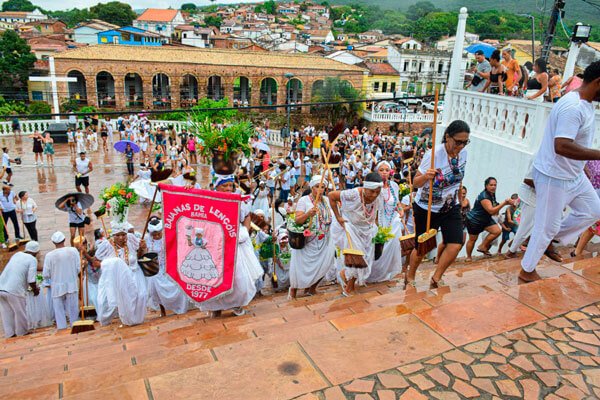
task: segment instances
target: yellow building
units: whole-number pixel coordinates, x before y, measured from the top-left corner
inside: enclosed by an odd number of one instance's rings
[[[392,97],[392,94],[399,89],[400,76],[397,70],[387,62],[371,63],[373,62],[364,62],[370,74],[364,76],[363,91],[369,99],[385,98]]]

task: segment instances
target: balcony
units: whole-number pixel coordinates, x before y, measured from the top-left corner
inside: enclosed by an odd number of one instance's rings
[[[403,123],[433,123],[433,113],[428,114],[408,112],[384,112],[369,110],[365,110],[363,113],[363,118],[368,121],[373,122]],[[442,115],[438,114],[438,123],[442,123]]]

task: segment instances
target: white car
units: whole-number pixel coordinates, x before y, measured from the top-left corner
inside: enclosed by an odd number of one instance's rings
[[[429,103],[424,103],[423,106],[426,110],[433,111],[435,103],[433,102],[427,102]],[[444,102],[445,101],[441,100],[439,101],[438,102],[438,111],[443,111],[444,106]]]

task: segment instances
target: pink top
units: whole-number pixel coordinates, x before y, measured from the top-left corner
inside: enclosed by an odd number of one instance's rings
[[[586,165],[589,173],[589,177],[590,181],[592,184],[594,189],[600,189],[600,160],[589,160]]]
[[[576,76],[573,76],[571,82],[566,86],[565,90],[565,94],[579,88],[582,84],[583,80],[580,78]]]

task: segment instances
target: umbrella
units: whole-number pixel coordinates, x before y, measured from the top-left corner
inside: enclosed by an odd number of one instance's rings
[[[474,53],[480,50],[483,52],[485,57],[489,58],[496,49],[495,47],[484,43],[476,43],[478,44],[473,44],[467,47],[466,51],[470,53]]]
[[[270,147],[265,143],[261,141],[260,141],[253,143],[253,147],[259,150],[265,151],[265,152],[269,153],[270,151]]]
[[[120,140],[114,144],[114,147],[118,152],[125,153],[126,148],[128,143],[130,146],[134,153],[138,153],[140,151],[140,147],[135,143],[131,141],[127,140]]]
[[[73,192],[62,196],[55,202],[55,207],[62,211],[67,211],[67,209],[59,208],[59,205],[64,202],[67,198],[71,197],[75,197],[77,201],[82,205],[82,209],[87,209],[91,207],[94,202],[94,199],[92,195],[78,192]]]

